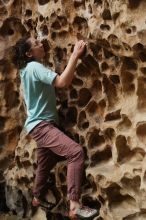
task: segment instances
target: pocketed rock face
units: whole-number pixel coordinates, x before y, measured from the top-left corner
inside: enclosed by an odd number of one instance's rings
[[[52,176],[55,188],[48,191],[48,198],[59,204],[53,215],[40,210],[34,214],[31,205],[31,192],[34,179],[36,166],[35,151],[36,147],[34,142],[21,130],[25,119],[25,107],[21,96],[19,74],[11,62],[10,49],[20,37],[29,32],[34,36],[38,35],[44,44],[46,51],[46,63],[54,70],[60,74],[64,69],[77,39],[84,39],[87,43],[86,52],[79,61],[76,70],[75,77],[69,89],[59,90],[57,98],[61,124],[72,137],[83,146],[86,158],[86,177],[83,182],[82,193],[82,199],[85,204],[95,207],[100,207],[100,220],[142,220],[146,218],[146,165],[145,147],[146,143],[146,58],[146,22],[145,18],[146,10],[146,2],[142,0],[82,0],[67,1],[57,0],[40,0],[36,1],[12,0],[6,1],[2,0],[0,4],[0,95],[1,99],[0,106],[0,145],[1,149],[0,160],[0,177],[2,182],[6,180],[6,199],[8,208],[21,217],[35,216],[34,219],[61,219],[59,212],[64,213],[63,206],[66,196],[66,165],[64,161],[59,163],[52,172]],[[3,178],[3,172],[11,161],[15,150],[15,159]]]

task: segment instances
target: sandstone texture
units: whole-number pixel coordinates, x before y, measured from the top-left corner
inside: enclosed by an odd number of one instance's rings
[[[36,167],[36,143],[23,131],[23,125],[26,117],[25,106],[22,96],[19,73],[11,61],[11,49],[19,38],[29,32],[33,36],[38,36],[43,42],[46,52],[46,64],[59,74],[64,70],[76,40],[83,39],[88,43],[85,53],[78,62],[74,79],[71,86],[67,89],[57,91],[57,102],[61,125],[72,138],[82,145],[86,155],[85,168],[82,190],[82,202],[92,207],[100,208],[100,217],[93,220],[146,220],[146,0],[140,0],[14,0],[0,0],[0,101],[0,190],[3,202],[0,202],[0,210],[9,210],[20,218],[26,218],[34,220],[61,220],[65,214],[66,194],[66,161],[60,161],[52,171],[48,179],[48,200],[58,204],[52,213],[46,213],[43,209],[34,210],[31,206],[32,190]]]

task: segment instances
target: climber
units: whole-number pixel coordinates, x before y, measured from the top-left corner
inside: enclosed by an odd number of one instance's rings
[[[24,126],[26,130],[37,143],[37,168],[33,192],[34,196],[32,203],[33,206],[46,206],[51,209],[53,205],[45,200],[47,182],[49,171],[53,168],[57,161],[57,156],[64,156],[67,160],[67,189],[69,204],[69,217],[72,219],[80,218],[87,219],[98,215],[98,210],[89,208],[84,206],[80,203],[80,192],[84,161],[84,157],[83,148],[77,143],[63,133],[59,128],[58,113],[57,115],[56,103],[55,88],[62,88],[67,87],[71,84],[79,57],[83,54],[86,44],[83,40],[78,41],[75,45],[65,70],[59,75],[43,65],[43,60],[45,55],[45,51],[42,42],[33,37],[28,36],[20,39],[14,47],[14,54],[13,59],[15,64],[20,70],[20,74],[24,98],[27,110],[27,118]]]

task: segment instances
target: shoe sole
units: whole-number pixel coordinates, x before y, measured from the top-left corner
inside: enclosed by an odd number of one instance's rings
[[[93,216],[89,217],[84,217],[80,216],[77,214],[76,214],[79,219],[91,220],[95,217],[99,216],[99,212],[95,213]]]
[[[83,220],[81,219],[87,220],[91,220],[95,217],[99,217],[99,213],[98,212],[96,213],[91,217],[83,217],[77,214],[76,213],[76,217],[72,217],[74,216],[71,217],[71,216],[68,217],[72,220]]]

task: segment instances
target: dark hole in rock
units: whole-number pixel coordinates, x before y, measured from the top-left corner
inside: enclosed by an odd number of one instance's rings
[[[100,27],[101,30],[109,31],[110,30],[110,26],[106,24],[101,24]]]
[[[90,174],[87,175],[87,178],[85,173],[84,183],[83,181],[84,189],[85,190],[93,189],[92,190],[92,192],[96,192],[97,191],[97,187],[93,176]],[[87,196],[86,194],[85,197]]]
[[[25,152],[24,155],[24,157],[29,158],[29,152]]]
[[[82,88],[79,92],[79,96],[78,103],[79,107],[83,107],[87,105],[87,104],[91,98],[92,96],[90,91],[88,91],[90,90],[86,88]]]
[[[60,21],[62,26],[68,25],[67,24],[68,22],[66,17],[62,16],[58,16],[59,21]]]
[[[136,212],[135,214],[128,215],[128,216],[123,218],[123,220],[137,220],[137,218],[142,219],[146,219],[146,215],[145,210],[141,210],[140,212]]]
[[[66,115],[66,118],[69,123],[73,123],[73,124],[77,123],[77,111],[76,107],[70,107],[69,106],[68,111]]]
[[[79,24],[80,23],[86,23],[87,22],[85,18],[79,17],[75,17],[74,22],[75,23]]]
[[[135,60],[133,58],[129,57],[124,57],[123,62],[122,69],[125,70],[137,70],[137,64]]]
[[[114,56],[113,53],[112,53],[104,48],[103,49],[105,58],[109,59],[110,58]]]
[[[112,44],[119,45],[119,40],[117,36],[113,34],[110,34],[107,39],[110,44]]]
[[[116,14],[115,12],[112,16],[113,20],[116,21],[120,14],[118,11]]]
[[[80,79],[76,77],[75,77],[72,82],[73,85],[78,86],[82,86],[83,85],[83,81]]]
[[[109,77],[111,81],[115,84],[119,84],[120,82],[120,80],[119,75],[110,75]]]
[[[18,31],[23,35],[25,35],[27,32],[25,28],[21,23],[21,22],[18,18],[14,18],[15,17],[11,18],[7,18],[3,23],[3,24],[0,29],[0,35],[5,36],[13,35],[16,28],[17,33]]]
[[[22,166],[22,162],[21,164],[19,156],[16,156],[15,158],[16,164],[20,169]]]
[[[132,31],[129,27],[127,30],[126,28],[126,33],[129,34],[133,33],[132,32]]]
[[[63,195],[60,196],[66,197],[67,193],[67,186],[65,185],[61,185],[61,190]]]
[[[37,168],[37,164],[35,163],[33,163],[33,167],[35,171]]]
[[[134,76],[131,72],[126,71],[122,70],[121,75],[121,79],[122,83],[123,91],[127,93],[130,93],[135,91],[135,85],[133,83],[135,77]]]
[[[94,166],[99,163],[106,160],[110,159],[112,157],[111,146],[107,145],[105,149],[102,151],[98,151],[94,154],[92,155],[90,159],[91,161],[91,166]]]
[[[79,31],[80,30],[83,28],[88,28],[88,25],[86,19],[78,16],[76,17],[75,18],[73,24],[73,26],[77,27]]]
[[[86,112],[85,111],[81,111],[79,115],[79,122],[81,122],[86,119]]]
[[[79,141],[82,146],[85,143],[85,139],[84,136],[81,135],[79,139]],[[86,148],[85,148],[86,149]],[[87,151],[87,150],[86,151]]]
[[[0,134],[0,151],[2,147],[3,149],[5,142],[5,135],[4,134]]]
[[[65,177],[64,173],[59,173],[59,178],[62,184],[63,183],[66,181],[66,175]]]
[[[24,160],[26,161],[22,161],[22,164],[25,168],[30,167],[32,166],[31,162],[27,160],[28,161]]]
[[[121,180],[121,182],[124,188],[131,190],[131,189],[135,191],[139,191],[140,189],[141,181],[140,176],[136,176],[131,179],[127,177],[123,177]]]
[[[115,85],[108,79],[106,75],[103,76],[103,80],[104,92],[106,93],[108,101],[109,107],[114,106],[116,103],[118,99],[117,95],[117,91]]]
[[[126,136],[120,135],[118,137],[117,135],[116,142],[116,146],[118,154],[118,158],[117,160],[118,162],[122,162],[123,159],[131,155],[131,151],[129,146],[127,145],[127,141],[125,137]]]
[[[100,131],[96,129],[93,130],[87,133],[88,145],[89,148],[93,148],[97,146],[99,146],[104,143],[105,143],[104,136],[100,135],[99,134]]]
[[[61,26],[59,22],[57,21],[55,21],[51,26],[53,29],[58,30],[62,27]]]
[[[134,93],[135,91],[135,86],[136,85],[132,84],[130,85],[129,85],[128,89],[124,90],[128,93]]]
[[[111,13],[109,9],[104,9],[103,13],[102,14],[102,18],[105,20],[112,20]]]
[[[76,8],[82,5],[85,6],[85,0],[75,0],[74,3],[74,7]]]
[[[146,98],[146,90],[145,86],[146,82],[146,78],[142,77],[140,77],[139,76],[138,81],[137,93],[136,93],[138,97],[138,108],[141,109],[145,109],[146,107],[145,96]]]
[[[99,51],[101,48],[101,46],[96,44],[92,42],[91,43],[90,41],[89,46],[95,56],[96,57],[99,52]]]
[[[93,12],[91,5],[89,5],[88,7],[88,11],[91,15]]]
[[[44,18],[41,14],[39,17],[39,21],[42,22],[43,22]]]
[[[48,35],[49,31],[48,30],[48,26],[47,25],[43,25],[42,29],[41,27],[43,35]]]
[[[80,141],[80,139],[79,134],[75,133],[74,135],[74,139],[78,144]]]
[[[144,173],[144,178],[143,176],[144,183],[146,180],[146,170]],[[141,173],[141,170],[140,171]]]
[[[56,183],[55,177],[55,173],[50,172],[48,177],[47,182],[48,187],[55,186],[55,181]]]
[[[13,107],[19,106],[17,105],[20,103],[19,98],[19,93],[16,91],[11,91],[11,93],[9,92],[10,93],[7,92],[5,93],[6,107],[9,109]]]
[[[0,117],[0,129],[4,129],[5,124],[6,120],[6,118],[1,116]]]
[[[87,129],[89,126],[89,122],[84,122],[82,125],[83,130],[84,129]]]
[[[102,0],[94,0],[94,4],[98,6],[98,5],[102,5]]]
[[[87,107],[87,110],[90,115],[94,115],[92,114],[96,113],[97,108],[98,106],[96,102],[92,100],[91,103],[90,101]]]
[[[10,28],[7,30],[7,34],[9,35],[13,35],[14,34],[14,30]]]
[[[99,45],[101,47],[108,49],[110,49],[110,45],[109,40],[103,39],[97,39],[96,43],[97,41],[97,45]]]
[[[90,75],[90,68],[89,68],[82,63],[80,63],[77,67],[76,69],[78,77],[79,76],[84,77]]]
[[[2,212],[6,213],[10,210],[9,209],[6,204],[6,200],[5,189],[6,185],[5,187],[5,182],[1,183],[0,184],[0,193],[1,197],[0,202],[0,211],[2,214]]]
[[[82,198],[82,203],[86,206],[97,209],[100,209],[101,205],[99,201],[96,199],[94,199],[90,196],[84,195]]]
[[[139,57],[142,62],[146,62],[146,49],[143,50],[143,51],[139,53]]]
[[[133,46],[133,50],[137,52],[142,51],[144,49],[144,45],[140,43],[138,43]]]
[[[49,0],[38,0],[38,2],[41,6],[42,5],[46,4],[51,1]]]
[[[84,64],[85,62],[85,66],[86,64],[88,68],[95,69],[99,72],[101,72],[99,70],[99,66],[98,62],[94,59],[94,57],[89,54],[89,56],[88,54],[85,58],[84,56],[82,60],[83,62]]]
[[[64,53],[62,48],[58,47],[55,48],[55,53],[57,58],[59,62],[62,61]]]
[[[33,23],[32,19],[28,19],[26,22],[26,25],[31,29],[33,29]]]
[[[1,6],[0,11],[0,16],[5,16],[9,13],[8,12],[5,6]],[[1,5],[1,1],[0,3]]]
[[[57,16],[55,11],[51,13],[53,14],[50,15],[50,19],[51,18],[54,20],[56,17]]]
[[[117,120],[121,119],[121,115],[120,114],[121,110],[118,110],[107,114],[105,117],[105,121],[108,121]]]
[[[145,75],[146,75],[146,67],[142,67],[141,69],[140,67],[141,72]]]
[[[131,196],[127,195],[123,195],[120,193],[121,189],[121,187],[115,183],[112,184],[105,190],[107,195],[110,206],[111,208],[113,204],[114,207],[115,204],[122,203],[124,201],[128,200],[129,202],[132,201],[130,200],[135,201]]]
[[[81,111],[79,115],[78,122],[78,127],[81,129],[85,129],[89,127],[89,123],[86,118],[86,114],[85,111]]]
[[[141,122],[139,123],[138,123],[136,131],[136,134],[140,137],[146,137],[146,122]]]
[[[101,71],[103,71],[103,72],[107,70],[109,67],[107,63],[105,62],[104,61],[101,65]]]
[[[93,83],[93,84],[90,90],[92,93],[92,95],[99,96],[101,97],[102,89],[102,85],[100,80],[95,80]]]
[[[65,100],[64,101],[63,100],[61,104],[64,109],[67,109],[68,107],[68,102],[69,101]]]
[[[22,0],[16,0],[12,2],[11,7],[12,7],[11,9],[15,10],[13,12],[17,12],[17,13],[19,12],[22,13]],[[8,2],[8,0],[4,0]],[[20,10],[18,11],[18,9]],[[19,7],[18,7],[19,6]],[[11,13],[12,13],[12,12]],[[15,15],[15,14],[14,15]]]
[[[45,52],[49,51],[50,49],[49,43],[48,43],[47,39],[44,39],[40,42],[43,44]]]
[[[56,33],[54,31],[51,35],[52,40],[55,40],[56,38]]]
[[[25,184],[23,183],[28,184],[32,181],[26,177],[19,177],[21,178],[17,179],[17,183],[20,184]]]
[[[72,99],[76,99],[78,96],[78,94],[76,90],[74,89],[73,88],[70,92],[70,98]]]
[[[142,0],[129,0],[129,5],[127,6],[131,9],[135,9],[140,6],[141,3],[145,1]]]
[[[118,51],[121,49],[122,49],[121,45],[113,44],[111,44],[112,49]]]
[[[65,134],[69,137],[74,140],[74,135],[71,131],[65,130]],[[66,124],[65,123],[65,125],[66,125]]]
[[[25,16],[29,16],[28,17],[32,16],[32,10],[28,9],[26,9]]]
[[[130,27],[132,28],[132,32],[136,32],[137,31],[137,27],[135,26]]]

